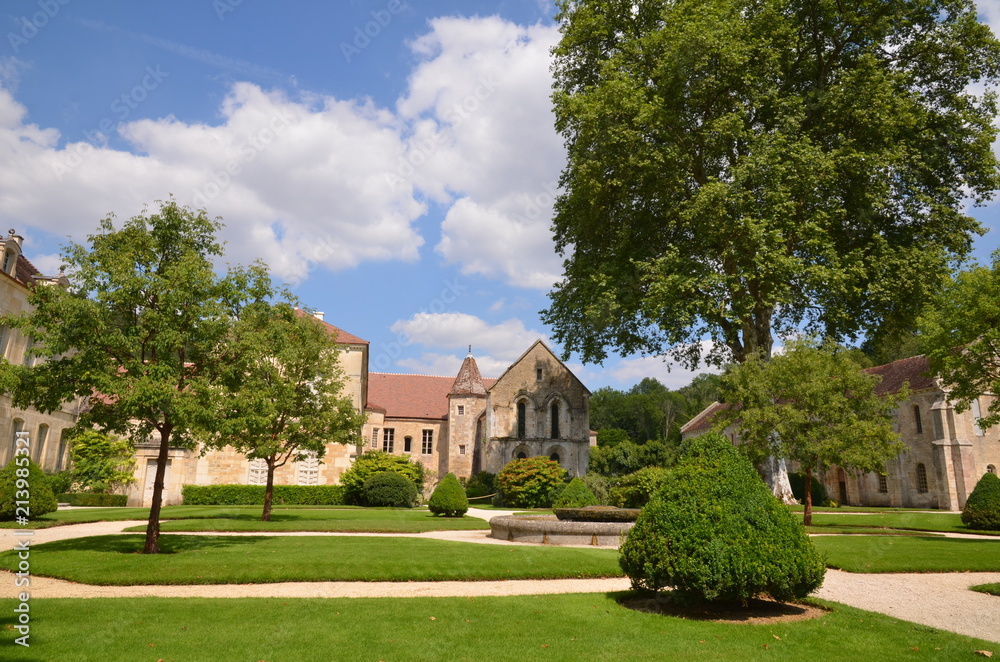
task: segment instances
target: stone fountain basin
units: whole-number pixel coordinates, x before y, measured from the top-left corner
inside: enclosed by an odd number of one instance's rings
[[[621,541],[622,534],[626,532],[633,526],[635,522],[604,522],[559,520],[555,515],[515,515],[490,518],[491,537],[512,542],[520,542],[555,545],[589,546],[617,548]]]

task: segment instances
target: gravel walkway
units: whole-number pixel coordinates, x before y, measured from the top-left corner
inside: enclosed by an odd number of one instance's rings
[[[276,597],[288,598],[413,597],[453,597],[622,591],[629,588],[629,579],[621,578],[589,580],[527,580],[464,582],[417,582],[395,583],[363,582],[293,582],[270,584],[176,586],[137,586],[115,587],[94,586],[41,577],[32,577],[30,589],[33,598],[59,597],[70,598],[110,597],[206,597],[229,598]],[[1000,597],[969,591],[968,587],[979,584],[1000,582],[1000,573],[857,574],[828,569],[823,587],[815,593],[817,597],[929,626],[1000,643]],[[0,529],[0,551],[12,549],[19,540],[30,539],[32,546],[46,542],[86,536],[122,533],[123,528],[144,524],[145,520],[91,523],[40,529],[29,537],[15,529]],[[512,544],[487,537],[489,531],[442,531],[417,534],[333,534],[326,532],[276,532],[271,535],[383,535],[430,538],[489,544]],[[0,598],[14,598],[23,589],[15,586],[13,574],[0,572]],[[509,512],[476,510],[475,514],[485,519]],[[220,534],[205,531],[205,535],[262,535],[258,532],[233,532]]]

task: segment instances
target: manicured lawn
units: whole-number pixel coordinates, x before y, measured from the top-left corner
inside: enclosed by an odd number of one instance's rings
[[[826,557],[828,566],[850,572],[867,573],[900,572],[955,572],[1000,571],[1000,541],[949,538],[922,536],[916,537],[853,536],[825,536],[812,538],[815,545]]]
[[[61,578],[88,584],[117,585],[255,583],[294,581],[415,581],[622,577],[616,550],[508,545],[489,545],[422,539],[374,537],[162,535],[161,555],[141,555],[142,535],[97,536],[53,542],[32,547],[31,574]],[[0,555],[0,567],[11,568],[16,564],[16,551]]]
[[[489,529],[488,524],[482,519],[470,517],[456,518],[433,517],[426,509],[385,509],[375,508],[303,506],[281,506],[274,509],[271,523],[260,522],[261,506],[170,506],[162,509],[161,529],[165,531],[330,531],[353,532],[417,532],[440,530]],[[31,527],[36,528],[100,521],[116,521],[148,518],[149,508],[97,508],[56,511],[31,522]],[[15,522],[4,522],[4,528],[20,528]],[[178,520],[171,523],[163,520]]]
[[[813,528],[809,531],[836,533],[849,529],[856,530],[860,528],[876,528],[971,533],[1000,536],[1000,532],[975,530],[967,527],[961,522],[961,514],[957,513],[886,512],[869,515],[840,515],[825,513],[816,513],[813,517]]]
[[[971,591],[972,590],[997,596],[1000,596],[1000,583],[995,583],[991,584],[987,584],[979,585],[971,587]]]
[[[572,661],[673,660],[891,660],[928,657],[936,659],[975,659],[975,650],[996,650],[998,645],[838,605],[830,613],[812,620],[766,625],[703,622],[628,610],[604,593],[571,595],[462,598],[351,599],[48,599],[31,602],[31,648],[10,645],[14,634],[3,630],[4,660],[58,660],[62,662],[134,662],[138,661],[191,662],[245,661],[290,662],[374,660]],[[0,601],[0,629],[13,624],[13,601]]]

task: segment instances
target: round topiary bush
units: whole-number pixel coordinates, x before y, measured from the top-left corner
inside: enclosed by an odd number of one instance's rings
[[[804,597],[821,585],[825,572],[824,561],[792,514],[772,495],[749,462],[720,434],[707,434],[692,441],[677,467],[669,472],[661,488],[642,511],[621,547],[619,562],[634,588],[656,591],[673,586],[677,598],[688,601],[744,602],[764,593],[779,601]]]
[[[389,471],[401,474],[408,478],[416,485],[418,493],[422,492],[425,473],[423,465],[406,457],[394,455],[380,451],[369,450],[356,458],[350,469],[343,473],[340,479],[340,483],[344,491],[344,502],[349,505],[366,505],[366,500],[364,486],[368,478],[380,472]]]
[[[429,510],[435,515],[443,515],[447,517],[462,517],[468,511],[469,503],[465,490],[453,473],[448,473],[437,485],[428,502]]]
[[[567,473],[557,462],[546,457],[536,457],[515,459],[508,463],[496,476],[495,484],[500,493],[504,505],[522,508],[547,507],[551,505],[551,495],[553,488],[561,484]]]
[[[962,522],[971,528],[983,530],[1000,530],[1000,479],[996,474],[986,473],[979,481],[967,500],[962,515]]]
[[[40,516],[57,510],[58,504],[45,473],[26,455],[16,455],[0,472],[0,521],[14,521],[17,517],[26,514],[22,509],[19,513],[17,501],[27,501],[27,517],[32,520]]]
[[[578,477],[574,477],[553,502],[553,508],[580,508],[599,505],[599,501],[584,482]]]
[[[414,506],[418,498],[418,491],[414,482],[402,474],[392,471],[382,471],[372,475],[365,481],[364,486],[365,505],[376,507],[404,507],[409,508]]]

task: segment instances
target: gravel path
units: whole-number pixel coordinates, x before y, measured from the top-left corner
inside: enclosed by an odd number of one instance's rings
[[[979,584],[1000,582],[1000,573],[855,574],[829,569],[817,597],[929,626],[1000,643],[1000,597],[969,591],[968,587]],[[30,589],[33,598],[57,597],[74,598],[107,597],[214,597],[218,598],[293,597],[453,597],[622,591],[629,588],[629,579],[621,578],[589,580],[527,580],[464,582],[417,582],[395,583],[363,582],[289,582],[276,584],[108,587],[87,585],[43,577],[32,577]],[[0,529],[0,551],[12,549],[20,540],[30,539],[33,546],[46,542],[86,536],[122,533],[123,528],[144,524],[144,520],[90,523],[41,529],[29,537],[15,529]],[[441,531],[418,534],[333,534],[326,532],[276,532],[270,535],[383,535],[430,538],[489,544],[512,544],[488,537],[488,531]],[[13,574],[0,572],[0,598],[14,598],[23,589],[15,586]],[[485,519],[509,512],[473,509],[469,512]],[[231,532],[223,534],[204,532],[208,535],[262,535],[258,532]]]

